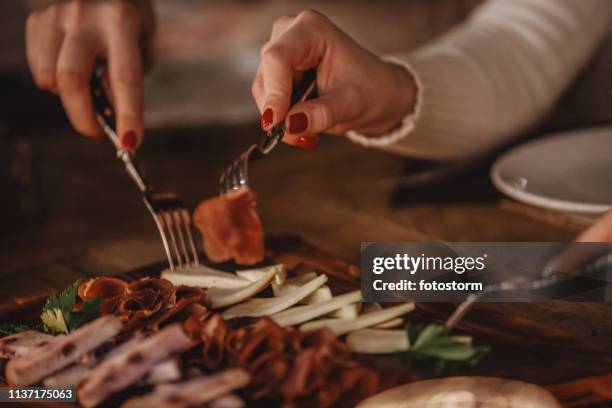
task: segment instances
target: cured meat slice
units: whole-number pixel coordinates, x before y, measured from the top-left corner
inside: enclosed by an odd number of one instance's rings
[[[226,395],[232,391],[243,387],[249,383],[250,379],[249,375],[245,370],[238,368],[232,368],[217,374],[209,376],[198,377],[185,382],[173,384],[158,385],[152,393],[139,397],[132,398],[123,404],[121,408],[131,408],[170,407],[174,408],[200,406],[213,400]]]
[[[35,349],[46,345],[54,339],[54,336],[53,336],[33,330],[23,332],[10,335],[0,339],[0,358],[4,359],[8,359],[25,356],[35,350]]]
[[[153,366],[177,353],[183,352],[192,346],[193,342],[185,333],[179,324],[174,324],[145,339],[130,346],[115,355],[106,359],[89,373],[80,383],[77,392],[77,398],[83,407],[94,407],[115,393],[124,389],[137,381],[150,371]]]
[[[85,301],[100,298],[102,299],[101,310],[103,314],[109,314],[114,312],[121,301],[128,291],[128,284],[124,280],[111,277],[102,277],[98,278],[94,278],[82,283],[78,289],[78,294],[81,299]]]
[[[118,334],[123,326],[117,317],[108,314],[85,325],[68,335],[59,337],[47,345],[26,356],[12,359],[6,365],[6,377],[9,384],[17,386],[27,386],[38,382],[43,378],[75,362],[78,358],[91,351]]]
[[[256,204],[254,195],[248,188],[244,187],[235,191],[203,201],[196,209],[193,217],[194,223],[198,228],[203,236],[204,242],[204,249],[208,258],[214,262],[222,262],[234,259],[237,264],[251,265],[262,261],[264,256],[264,236],[262,224],[256,211]]]

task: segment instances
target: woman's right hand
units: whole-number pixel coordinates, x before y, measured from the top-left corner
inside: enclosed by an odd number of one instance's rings
[[[154,17],[150,0],[135,0],[129,1],[115,0],[93,1],[70,0],[55,3],[41,10],[36,10],[29,15],[26,25],[26,47],[28,63],[37,86],[59,95],[67,115],[76,131],[89,137],[98,138],[103,136],[102,131],[95,120],[89,87],[89,83],[95,61],[99,58],[107,60],[110,88],[116,112],[117,132],[124,146],[129,149],[135,149],[140,144],[143,133],[143,115],[142,84],[143,60],[150,58],[150,47],[154,25]]]
[[[270,40],[262,49],[260,65],[251,90],[262,116],[262,127],[266,129],[284,120],[287,132],[282,141],[305,148],[315,148],[317,141],[316,134],[320,132],[343,134],[350,130],[374,137],[392,130],[399,125],[404,117],[415,108],[416,88],[413,77],[404,67],[383,61],[376,55],[363,48],[324,16],[314,11],[305,11],[296,16],[283,16],[274,23]],[[311,68],[317,68],[317,98],[298,103],[289,110],[291,91],[294,80],[299,80],[300,73]]]

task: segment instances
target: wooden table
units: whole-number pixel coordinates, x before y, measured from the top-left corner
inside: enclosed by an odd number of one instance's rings
[[[553,241],[571,239],[580,229],[559,216],[507,200],[494,191],[488,180],[488,167],[482,166],[456,180],[402,194],[405,204],[395,207],[390,206],[392,192],[413,162],[373,149],[366,149],[334,137],[323,137],[317,152],[306,152],[282,145],[268,158],[256,164],[252,171],[253,185],[258,195],[259,211],[268,232],[297,234],[321,248],[357,264],[360,241]],[[62,275],[60,269],[46,269],[54,260],[88,252],[116,264],[117,273],[123,268],[163,257],[160,247],[155,244],[157,232],[137,193],[107,144],[93,142],[72,135],[64,128],[44,135],[31,135],[34,151],[38,155],[43,195],[44,219],[41,224],[28,226],[20,222],[4,233],[0,242],[0,276],[10,277],[11,287],[0,288],[0,299],[45,283],[56,287],[62,286],[75,276]],[[150,179],[161,189],[176,191],[191,209],[202,199],[217,193],[217,179],[223,168],[246,146],[258,136],[255,123],[232,128],[181,129],[151,132],[139,154]],[[121,242],[129,242],[129,249],[121,247]],[[107,248],[114,248],[113,254],[106,253]]]
[[[561,241],[570,239],[581,229],[573,219],[506,200],[490,186],[486,164],[450,181],[411,191],[396,192],[396,186],[416,163],[375,150],[362,148],[337,138],[325,137],[315,153],[282,146],[267,159],[256,164],[252,171],[253,186],[258,194],[259,211],[269,234],[289,233],[297,235],[336,256],[358,264],[361,241]],[[45,204],[49,212],[44,224],[28,228],[19,228],[4,239],[0,254],[0,274],[5,284],[0,287],[0,300],[20,298],[26,300],[33,295],[63,288],[78,278],[119,274],[163,260],[163,253],[155,227],[120,165],[116,163],[110,148],[79,138],[42,137],[34,146],[43,154],[41,164],[46,195]],[[161,189],[175,190],[192,209],[200,199],[216,193],[218,176],[225,165],[257,136],[253,125],[234,128],[212,128],[158,132],[151,133],[140,155],[149,176]],[[503,346],[494,356],[496,362],[504,361],[508,369],[483,365],[482,373],[507,375],[543,384],[564,381],[585,374],[605,371],[604,360],[567,360],[560,369],[550,370],[551,356],[524,350],[515,355]],[[514,335],[505,339],[521,346],[522,340],[530,337],[529,330],[539,330],[538,326],[521,326],[521,313],[510,316],[514,308],[500,306],[494,311],[506,324],[495,332],[489,329],[491,313],[477,314],[468,329],[487,341],[507,332]],[[445,309],[424,311],[431,318],[444,319]],[[513,333],[510,326],[519,324],[521,330]]]

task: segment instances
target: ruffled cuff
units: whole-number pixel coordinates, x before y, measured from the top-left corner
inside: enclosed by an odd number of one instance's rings
[[[423,88],[422,83],[418,74],[408,62],[398,58],[390,56],[386,56],[381,59],[387,62],[393,63],[402,67],[410,73],[414,81],[416,89],[416,102],[413,110],[405,116],[398,127],[389,133],[377,136],[367,136],[354,131],[348,131],[345,136],[353,142],[366,147],[379,147],[391,145],[404,138],[414,130],[416,121],[420,115],[423,102]]]

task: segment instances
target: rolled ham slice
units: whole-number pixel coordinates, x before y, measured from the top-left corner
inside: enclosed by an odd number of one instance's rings
[[[251,265],[262,261],[264,257],[264,236],[262,224],[256,211],[256,204],[254,195],[247,187],[242,188],[204,201],[195,209],[193,220],[203,236],[205,253],[212,262],[223,262],[232,259],[238,264]]]
[[[120,353],[106,359],[89,373],[81,382],[77,390],[77,399],[84,408],[94,407],[115,393],[124,389],[142,378],[158,363],[167,359],[173,355],[184,351],[192,346],[193,342],[185,333],[179,324],[172,324],[152,336],[123,349]]]
[[[108,315],[99,318],[85,325],[68,335],[59,337],[47,345],[26,356],[14,358],[7,363],[5,372],[8,383],[15,386],[27,386],[38,382],[49,375],[75,362],[78,358],[91,351],[118,334],[123,326],[118,317]]]

